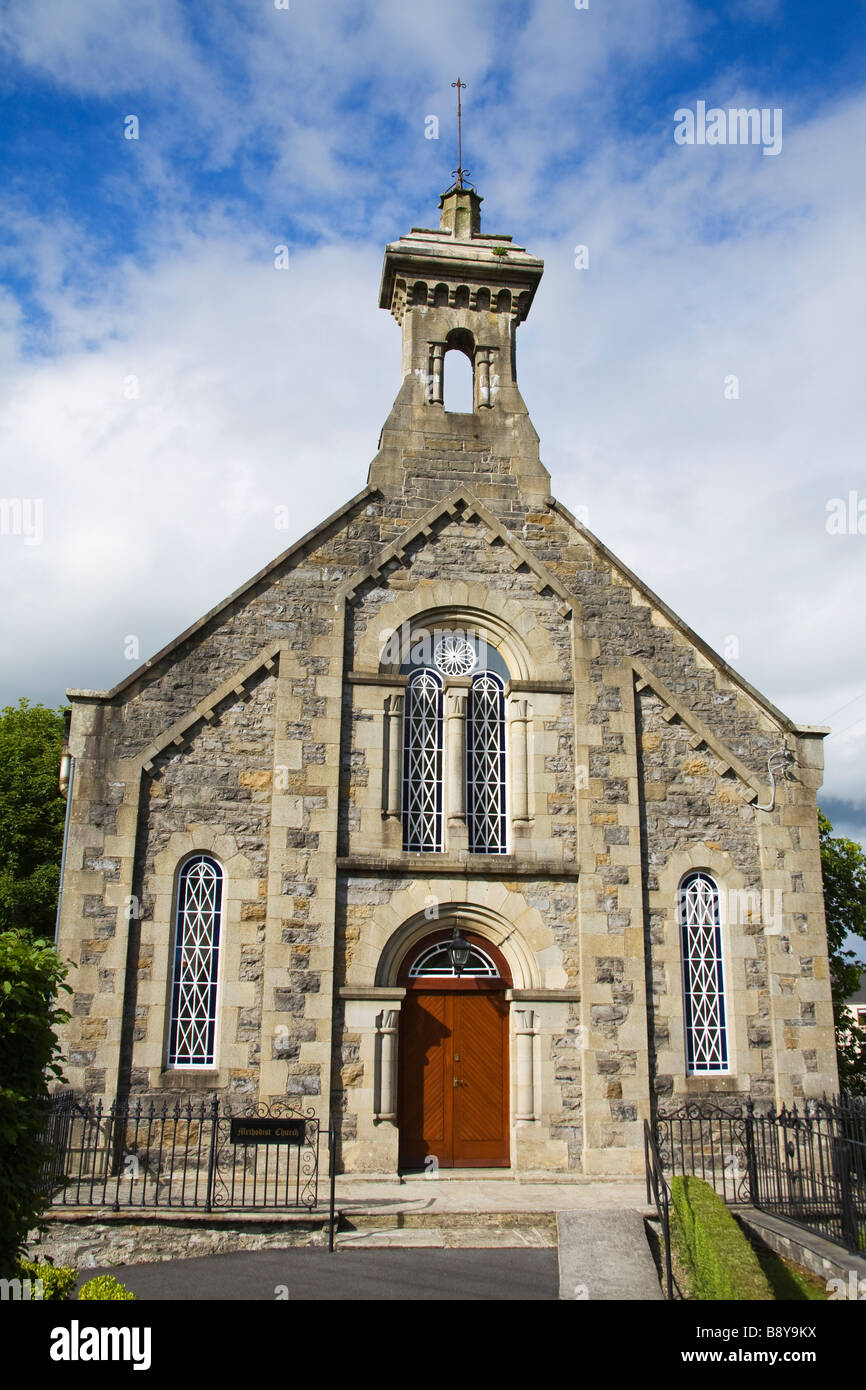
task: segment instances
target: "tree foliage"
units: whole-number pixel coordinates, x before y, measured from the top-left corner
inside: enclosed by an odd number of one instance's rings
[[[861,976],[866,967],[845,943],[849,933],[866,939],[866,854],[859,843],[842,837],[833,837],[831,822],[819,811],[819,834],[828,940],[830,972],[841,1089],[852,1094],[866,1095],[866,1029],[856,1026],[846,1008],[846,1002],[858,989]]]
[[[0,712],[0,930],[24,930],[34,937],[53,937],[59,881],[66,803],[58,788],[58,776],[63,742],[64,712],[33,704],[22,698],[17,706],[8,706]]]
[[[32,941],[24,931],[0,932],[0,1276],[13,1277],[29,1229],[35,1226],[46,1201],[41,1179],[48,1152],[42,1138],[51,1079],[62,1079],[60,1050],[55,1028],[69,1016],[58,1004],[59,994],[70,989],[64,982],[68,970],[51,944],[43,940]]]

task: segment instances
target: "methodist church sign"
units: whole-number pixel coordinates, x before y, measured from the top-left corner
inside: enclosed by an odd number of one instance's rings
[[[301,1144],[305,1141],[306,1121],[302,1118],[295,1119],[259,1118],[244,1118],[232,1117],[231,1122],[230,1142],[234,1144]]]

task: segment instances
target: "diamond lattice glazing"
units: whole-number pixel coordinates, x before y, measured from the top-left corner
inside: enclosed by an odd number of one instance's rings
[[[404,754],[403,777],[404,850],[408,852],[440,851],[442,847],[442,689],[440,681],[432,672],[422,671],[411,680],[408,688],[404,724]]]
[[[686,1042],[688,1070],[692,1073],[728,1071],[728,1055],[718,890],[714,881],[707,874],[695,873],[685,878],[680,889],[680,912],[684,973]]]
[[[174,1067],[211,1066],[215,1059],[216,1004],[223,876],[219,864],[205,856],[198,856],[184,864],[179,880],[175,959],[168,1064]]]
[[[501,682],[494,675],[482,674],[474,680],[470,694],[467,751],[469,827],[469,848],[474,853],[506,854],[504,693]]]

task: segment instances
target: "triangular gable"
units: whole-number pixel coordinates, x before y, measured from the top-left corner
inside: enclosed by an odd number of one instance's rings
[[[479,500],[467,487],[461,486],[432,508],[416,523],[404,531],[399,538],[382,549],[369,564],[354,572],[340,591],[346,602],[352,602],[365,582],[378,579],[384,571],[407,564],[407,551],[417,539],[429,537],[437,524],[443,517],[469,520],[476,516],[485,529],[488,543],[498,540],[511,551],[511,565],[515,570],[524,565],[536,576],[534,586],[539,593],[547,589],[561,600],[557,610],[563,618],[573,612],[576,601],[566,588]]]
[[[697,749],[704,744],[715,756],[715,770],[720,776],[731,770],[750,790],[743,797],[750,804],[770,793],[768,787],[763,786],[750,770],[703,722],[696,714],[670,691],[661,679],[647,667],[645,663],[635,658],[631,658],[631,664],[636,676],[636,688],[638,692],[646,688],[651,688],[664,704],[660,715],[667,723],[677,718],[687,727],[692,730],[691,747]]]
[[[145,772],[151,773],[156,758],[172,744],[179,748],[190,738],[195,727],[201,723],[210,723],[215,717],[215,707],[232,694],[241,697],[245,694],[246,684],[263,668],[270,671],[275,669],[278,655],[286,643],[278,642],[263,649],[234,673],[148,745],[135,759],[142,767]]]

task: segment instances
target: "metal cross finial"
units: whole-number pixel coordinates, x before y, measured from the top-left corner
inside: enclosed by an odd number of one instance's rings
[[[456,88],[458,92],[458,169],[452,172],[452,176],[456,179],[456,187],[462,189],[464,185],[464,177],[470,173],[469,169],[464,170],[462,166],[462,111],[461,90],[466,88],[468,84],[464,84],[458,76],[457,81],[451,84],[452,88]]]

